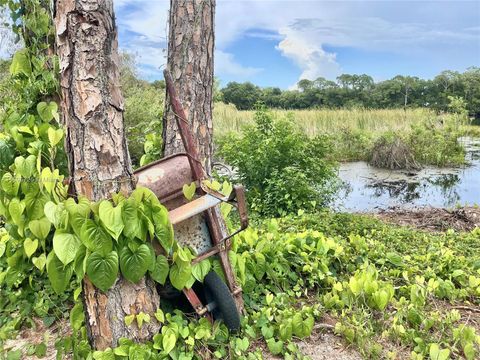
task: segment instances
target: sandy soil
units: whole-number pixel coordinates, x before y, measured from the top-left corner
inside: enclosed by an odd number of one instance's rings
[[[69,322],[65,320],[56,322],[56,323],[47,329],[44,325],[41,319],[35,319],[36,327],[35,329],[25,329],[21,330],[17,337],[14,339],[7,340],[3,347],[5,351],[9,351],[22,350],[22,360],[55,360],[57,352],[55,348],[55,343],[59,338],[67,336],[71,334],[70,326]],[[46,356],[40,358],[34,355],[27,355],[28,348],[41,343],[44,342],[47,346]]]

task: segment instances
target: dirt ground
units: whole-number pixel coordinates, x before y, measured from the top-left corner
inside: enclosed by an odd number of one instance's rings
[[[465,207],[451,210],[439,208],[434,208],[402,209],[395,209],[385,210],[372,215],[386,222],[403,226],[409,226],[428,231],[441,232],[450,229],[461,232],[473,230],[476,227],[480,227],[480,207]]]
[[[331,320],[326,323],[316,324],[311,336],[302,340],[296,342],[303,355],[309,356],[313,360],[329,360],[333,359],[338,360],[360,360],[365,359],[353,347],[347,346],[345,342],[341,337],[334,335],[333,331],[334,325],[331,325],[332,321]],[[259,344],[263,349],[263,358],[266,360],[272,360],[281,359],[284,357],[275,356],[271,355],[268,351],[265,344]]]
[[[58,321],[48,328],[45,327],[41,319],[35,319],[36,327],[35,329],[25,329],[21,330],[15,339],[7,340],[3,347],[5,351],[9,351],[22,350],[23,354],[21,358],[23,360],[56,360],[56,355],[55,342],[60,338],[71,335],[71,331],[69,322],[65,320],[62,321]],[[27,355],[28,348],[41,343],[45,343],[47,347],[45,357],[38,357],[34,355]]]

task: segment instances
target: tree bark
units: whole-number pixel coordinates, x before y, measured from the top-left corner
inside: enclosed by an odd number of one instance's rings
[[[214,32],[215,0],[170,0],[168,55],[167,69],[172,76],[173,82],[180,101],[186,113],[187,119],[182,119],[189,122],[190,128],[195,138],[200,160],[208,174],[210,174],[212,165],[213,135],[212,108],[214,76]],[[163,136],[164,156],[184,151],[184,149],[177,126],[174,112],[170,104],[167,91],[163,124]],[[227,229],[218,206],[211,210],[218,217],[222,238],[227,236]],[[243,311],[243,300],[240,293],[235,299],[239,311]]]
[[[214,75],[213,59],[214,47],[214,26],[215,0],[171,0],[169,23],[168,59],[167,68],[171,74],[181,101],[186,111],[193,134],[195,135],[200,159],[208,173],[211,169],[213,143],[212,138],[213,133],[212,116],[212,102]],[[165,115],[163,122],[164,156],[184,151],[180,136],[178,132],[175,118],[167,94]]]
[[[127,194],[133,190],[135,185],[124,129],[123,119],[124,101],[120,90],[118,66],[119,62],[117,36],[112,0],[57,0],[56,5],[56,41],[60,64],[60,80],[62,95],[61,107],[62,111],[62,119],[66,132],[66,149],[68,157],[71,180],[71,188],[74,194],[82,194],[94,201],[110,197],[113,192],[121,192]],[[159,305],[159,297],[153,282],[144,278],[137,284],[133,284],[120,277],[112,288],[105,293],[95,288],[86,276],[83,288],[87,330],[93,347],[100,350],[116,346],[119,338],[124,337],[140,341],[148,339],[158,332],[160,326],[153,315]],[[151,314],[151,322],[140,329],[133,325],[127,327],[124,322],[124,316],[141,312]]]

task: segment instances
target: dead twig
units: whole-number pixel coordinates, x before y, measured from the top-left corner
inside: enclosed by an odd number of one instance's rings
[[[455,306],[451,307],[454,309],[463,310],[479,313],[480,313],[480,308],[475,308],[466,306],[462,306],[458,305],[459,306]]]

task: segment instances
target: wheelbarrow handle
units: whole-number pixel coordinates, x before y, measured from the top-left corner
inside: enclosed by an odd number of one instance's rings
[[[245,189],[243,185],[235,185],[234,188],[234,195],[237,201],[237,207],[240,219],[241,230],[243,230],[247,228],[249,223],[248,216],[245,193]]]

